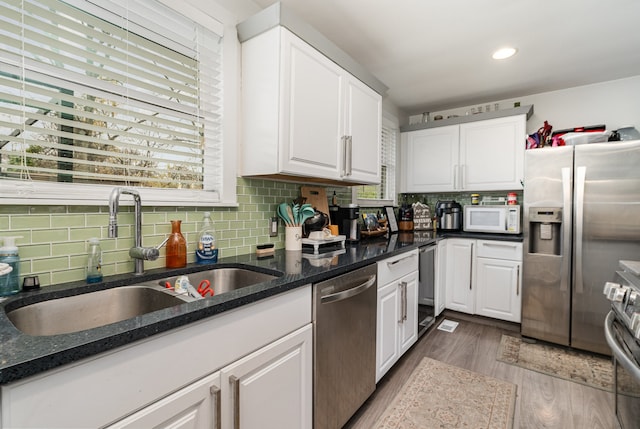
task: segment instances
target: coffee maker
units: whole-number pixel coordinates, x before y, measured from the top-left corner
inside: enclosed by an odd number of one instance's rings
[[[345,207],[338,207],[337,210],[330,210],[332,217],[331,221],[338,225],[340,235],[346,235],[346,242],[358,242],[360,239],[360,228],[359,221],[360,215],[359,206],[354,204],[350,204]]]
[[[438,228],[441,230],[458,230],[462,229],[462,206],[454,200],[448,201],[438,201],[436,205],[436,214],[438,222]]]

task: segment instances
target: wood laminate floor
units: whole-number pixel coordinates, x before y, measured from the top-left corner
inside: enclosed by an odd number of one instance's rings
[[[496,357],[502,333],[509,332],[512,336],[514,327],[507,324],[499,326],[481,319],[466,320],[465,316],[456,317],[450,313],[445,318],[460,322],[453,334],[438,330],[434,327],[424,335],[379,382],[375,392],[347,424],[346,429],[370,429],[424,356],[513,383],[518,386],[513,429],[555,428],[560,429],[614,429],[613,397],[612,393],[546,375],[497,361]],[[441,322],[440,317],[435,326]]]

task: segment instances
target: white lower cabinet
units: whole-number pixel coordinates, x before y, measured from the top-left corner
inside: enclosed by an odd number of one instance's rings
[[[475,240],[467,239],[459,239],[447,239],[446,250],[446,307],[449,309],[466,313],[474,313],[475,291],[473,287],[474,252]]]
[[[222,427],[249,429],[276,428],[312,428],[312,329],[309,325],[296,332],[256,352],[221,370],[222,402]]]
[[[220,373],[216,372],[165,398],[108,427],[108,429],[165,428],[186,429],[204,429],[213,428],[217,429],[221,427],[221,402]]]
[[[238,428],[247,429],[273,427],[312,429],[312,353],[311,286],[307,285],[128,345],[21,380],[1,386],[0,427],[4,429],[21,428],[85,428],[92,427],[127,428]]]
[[[477,245],[476,272],[476,295],[475,312],[480,315],[518,323],[521,323],[521,279],[522,247],[521,243],[478,240]]]
[[[310,386],[312,374],[312,329],[310,324],[299,330],[218,371],[108,427],[110,429],[160,428],[201,429],[241,428],[246,429],[270,427],[277,428],[311,428],[312,411]]]
[[[417,340],[418,296],[418,249],[378,262],[378,284],[376,340],[376,383]]]
[[[521,277],[522,243],[490,240],[457,239],[446,239],[446,270],[445,277],[447,302],[445,308],[470,314],[475,314],[518,323],[521,321]]]

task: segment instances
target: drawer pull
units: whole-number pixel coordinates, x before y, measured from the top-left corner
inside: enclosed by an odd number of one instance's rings
[[[416,257],[415,253],[411,255],[391,262],[387,262],[388,269],[389,268],[393,268],[393,266],[403,261],[411,259]]]
[[[210,386],[210,392],[213,396],[215,401],[215,424],[214,429],[222,429],[221,418],[221,389],[216,386]]]
[[[231,385],[233,389],[232,396],[233,394],[233,400],[234,404],[233,404],[234,426],[233,424],[234,429],[240,429],[240,379],[234,376],[230,376],[229,379]]]

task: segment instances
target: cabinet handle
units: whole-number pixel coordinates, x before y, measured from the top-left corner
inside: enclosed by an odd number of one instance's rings
[[[470,264],[470,268],[469,273],[470,277],[469,284],[469,289],[472,290],[472,282],[473,264],[473,251],[474,243],[471,243],[470,246],[471,251]]]
[[[404,294],[403,295],[403,317],[402,319],[404,323],[407,319],[408,304],[407,291],[407,283],[402,281],[401,286],[402,284]]]
[[[466,166],[464,163],[460,168],[460,177],[461,175],[460,185],[461,189],[465,189],[466,183]]]
[[[346,135],[341,137],[342,145],[342,156],[343,154],[342,161],[342,170],[341,174],[344,178],[347,174],[347,137]]]
[[[400,314],[398,322],[400,324],[402,324],[404,320],[404,313],[405,291],[403,286],[403,282],[399,283],[398,284],[398,285],[400,289]]]
[[[403,261],[411,259],[416,257],[416,255],[414,254],[409,255],[411,256],[404,257],[396,260],[392,262],[387,262],[387,264],[388,268],[392,268],[394,264],[395,265]]]
[[[352,136],[347,136],[346,139],[348,149],[346,153],[346,155],[348,159],[348,164],[347,175],[350,176],[352,175],[352,169],[353,153],[352,145],[353,147],[352,140]]]
[[[518,263],[517,268],[517,281],[516,285],[517,285],[516,291],[516,295],[519,296],[520,282],[520,266]]]
[[[506,247],[510,248],[515,249],[517,248],[517,244],[506,243],[502,242],[484,242],[482,243],[484,247]]]
[[[460,167],[456,164],[455,166],[454,164],[454,173],[453,171],[454,177],[454,189],[458,190],[458,167]]]
[[[234,423],[234,429],[240,429],[240,379],[232,375],[229,378],[230,384],[232,384],[233,407]]]
[[[211,395],[213,395],[215,403],[215,412],[216,414],[214,424],[215,429],[222,429],[221,420],[221,389],[216,386],[211,386],[210,391]]]

